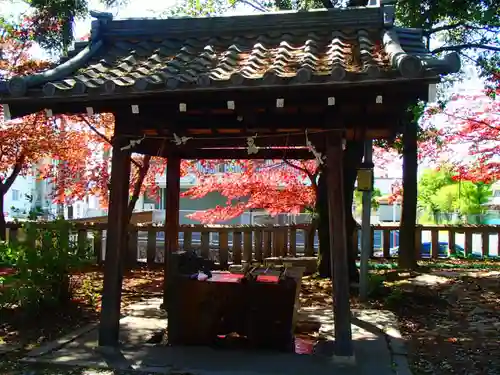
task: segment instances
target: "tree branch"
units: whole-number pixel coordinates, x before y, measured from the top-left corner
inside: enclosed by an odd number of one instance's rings
[[[112,145],[112,143],[110,139],[108,138],[103,134],[92,124],[90,122],[87,118],[81,115],[80,114],[80,119],[85,122],[86,125],[95,133],[102,139],[109,144]],[[134,164],[138,169],[139,167],[140,170],[141,166],[138,162],[133,159],[131,159],[132,164]]]
[[[424,31],[423,35],[428,37],[433,34],[438,32],[445,31],[453,30],[453,29],[461,27],[467,25],[463,22],[459,22],[459,23],[441,26],[439,27],[432,28],[426,31]]]
[[[88,127],[102,139],[111,145],[112,145],[112,143],[110,139],[108,138],[103,134],[92,124],[90,122],[85,116],[81,115],[80,114],[80,119],[85,122]]]
[[[476,26],[469,24],[465,22],[457,22],[457,23],[440,26],[433,28],[423,32],[423,35],[427,37],[431,36],[433,34],[443,31],[450,31],[462,27],[468,30],[483,30],[488,32],[492,32],[492,29],[496,29],[498,27],[493,26],[487,27],[489,26]]]
[[[307,169],[303,167],[301,167],[292,163],[288,160],[287,159],[283,159],[283,162],[288,165],[304,173],[309,174],[309,170],[308,172]]]
[[[439,53],[447,51],[452,51],[459,52],[465,49],[482,49],[496,52],[500,52],[500,47],[499,47],[488,45],[472,43],[465,43],[467,44],[462,44],[451,46],[445,46],[438,48],[434,49],[431,53]]]
[[[247,5],[256,10],[262,12],[268,12],[268,8],[267,10],[265,7],[258,3],[254,3],[253,1],[249,0],[240,0],[239,3],[241,3]],[[237,6],[236,5],[238,2],[235,2],[233,9]]]
[[[313,174],[304,167],[301,167],[292,163],[288,160],[287,159],[283,159],[284,163],[306,174],[313,184],[315,183],[314,174]]]
[[[317,178],[321,169],[317,168],[316,167],[316,172],[312,173],[304,166],[302,166],[302,167],[292,163],[286,159],[283,159],[283,162],[288,165],[306,174],[311,182],[311,186],[313,189],[316,196],[317,198],[318,190]]]
[[[443,111],[443,114],[453,118],[465,121],[468,121],[483,125],[493,130],[498,131],[500,130],[500,128],[497,127],[486,122],[486,121],[474,119],[474,118],[465,117],[453,114]]]
[[[0,183],[0,191],[2,195],[6,193],[11,187],[15,180],[21,172],[24,160],[24,156],[21,156],[16,163],[11,173],[5,180],[3,183]]]

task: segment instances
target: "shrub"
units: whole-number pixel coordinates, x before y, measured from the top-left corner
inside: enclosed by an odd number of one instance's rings
[[[368,282],[368,294],[371,298],[375,298],[379,296],[383,292],[384,288],[385,276],[383,275],[370,273],[369,275]]]
[[[70,276],[70,272],[90,263],[92,259],[89,246],[79,250],[75,241],[70,240],[69,235],[71,228],[71,224],[62,220],[44,225],[44,229],[38,229],[36,223],[27,223],[19,232],[16,241],[0,244],[0,263],[4,267],[12,267],[17,273],[4,277],[3,286],[0,290],[0,308],[18,306],[29,312],[38,312],[41,308],[58,306],[69,302],[72,297],[72,288]]]

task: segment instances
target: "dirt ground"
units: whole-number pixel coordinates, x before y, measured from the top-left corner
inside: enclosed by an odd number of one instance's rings
[[[456,269],[434,270],[424,274],[400,274],[396,272],[381,272],[381,280],[386,280],[374,291],[372,300],[366,303],[360,303],[355,297],[352,301],[352,307],[361,308],[365,307],[391,310],[397,315],[400,331],[407,341],[409,361],[414,375],[433,374],[438,375],[461,374],[473,375],[477,374],[488,375],[500,374],[500,314],[498,313],[500,304],[500,272]],[[310,278],[303,281],[301,303],[311,306],[331,306],[331,282]]]
[[[414,375],[427,374],[445,375],[451,374],[486,375],[500,374],[500,315],[497,310],[500,305],[500,272],[456,269],[451,268],[444,270],[434,270],[424,274],[401,274],[394,271],[378,271],[373,273],[373,298],[367,303],[361,303],[354,297],[352,301],[352,308],[373,308],[388,309],[397,314],[401,331],[408,343],[409,358]],[[102,269],[95,268],[72,276],[75,289],[75,298],[67,307],[45,312],[36,318],[28,318],[18,311],[1,311],[0,344],[18,345],[27,349],[38,343],[52,339],[98,318],[100,307],[100,295],[102,288]],[[127,273],[124,278],[123,295],[123,306],[150,296],[161,296],[163,271],[143,269]],[[300,297],[302,307],[331,307],[331,282],[306,276],[303,280]],[[317,327],[311,327],[314,336]],[[4,361],[0,354],[0,362]]]
[[[479,374],[487,375],[500,374],[500,315],[498,311],[500,304],[500,272],[478,272],[449,271],[441,273],[434,273],[434,280],[429,277],[427,283],[400,282],[397,288],[398,297],[392,302],[393,310],[397,311],[401,330],[409,344],[409,357],[415,375],[424,374],[466,374],[470,375]]]
[[[84,272],[73,274],[71,282],[74,292],[73,298],[67,305],[52,309],[44,309],[40,314],[27,316],[24,312],[17,309],[5,309],[0,312],[0,345],[18,346],[27,348],[45,341],[49,341],[61,335],[98,319],[100,308],[100,296],[102,289],[103,276],[102,269],[94,267]],[[122,307],[143,298],[158,295],[162,291],[163,271],[150,271],[143,269],[128,272],[124,277],[122,297]]]

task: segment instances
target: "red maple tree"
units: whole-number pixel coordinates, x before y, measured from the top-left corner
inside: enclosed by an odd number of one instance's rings
[[[305,207],[313,207],[316,199],[317,184],[316,180],[318,169],[315,161],[281,160],[223,160],[207,161],[202,160],[199,164],[208,169],[216,165],[222,165],[235,166],[236,171],[215,174],[211,173],[204,173],[203,168],[195,171],[197,178],[197,184],[182,195],[194,199],[201,198],[211,192],[218,192],[227,199],[226,206],[220,206],[191,214],[189,218],[205,223],[213,223],[227,221],[240,215],[247,210],[256,209],[264,209],[272,215],[283,213],[299,214]]]
[[[91,131],[81,125],[77,118],[64,116],[49,116],[44,112],[36,113],[16,119],[10,120],[4,107],[0,105],[0,137],[1,141],[0,150],[0,238],[5,238],[6,231],[4,198],[18,176],[31,174],[39,178],[47,179],[57,186],[52,197],[58,202],[81,198],[88,189],[67,189],[74,186],[74,182],[88,180],[86,184],[80,182],[80,187],[93,185],[88,182],[90,177],[103,175],[99,163],[93,156],[99,146],[100,139]],[[27,53],[33,43],[18,29],[13,29],[10,33],[4,32],[0,39],[0,47],[2,51],[2,60],[0,60],[0,71],[3,79],[18,75],[26,75],[46,69],[50,67],[49,63],[35,60]]]
[[[444,120],[446,124],[441,131],[444,140],[451,151],[452,161],[457,172],[457,178],[474,182],[482,182],[489,183],[500,180],[500,98],[482,91],[465,94],[455,95],[446,106],[432,109],[434,115]]]
[[[49,179],[51,175],[55,176],[56,193],[53,197],[56,203],[72,204],[76,200],[80,200],[89,195],[98,197],[102,208],[106,209],[108,205],[108,196],[110,180],[112,147],[111,138],[114,131],[114,115],[106,113],[90,116],[85,115],[66,117],[81,129],[84,129],[90,140],[84,145],[90,152],[89,158],[85,163],[71,162],[64,161],[64,166],[69,166],[43,176]],[[134,208],[139,197],[143,194],[153,198],[159,198],[159,186],[156,179],[167,171],[167,159],[134,153],[132,148],[132,162],[129,186],[130,193],[129,208],[129,219],[132,214]],[[181,177],[193,169],[194,161],[183,160],[181,164]]]
[[[254,209],[262,209],[271,215],[283,213],[298,214],[307,209],[311,210],[315,207],[317,192],[317,179],[320,172],[316,160],[220,160],[210,161],[202,160],[201,165],[213,170],[215,165],[223,165],[236,166],[237,171],[230,167],[228,172],[216,174],[203,172],[203,168],[195,171],[192,164],[189,171],[197,175],[197,184],[182,195],[194,199],[199,199],[212,192],[218,192],[227,199],[226,205],[216,207],[203,211],[198,211],[188,216],[192,219],[204,223],[212,223],[223,222],[238,217],[246,211]],[[397,154],[386,150],[380,147],[374,147],[373,159],[378,172],[385,172],[387,167],[397,160]]]
[[[68,126],[62,130],[62,125],[66,119],[62,117],[47,118],[45,113],[37,113],[11,121],[5,121],[0,124],[0,137],[2,141],[0,148],[0,236],[4,237],[5,231],[5,223],[3,202],[5,196],[18,176],[32,174],[40,178],[45,178],[50,180],[58,186],[64,186],[64,180],[81,178],[83,171],[88,169],[92,160],[92,148],[85,146],[91,144],[92,138],[91,134],[80,129],[75,126]],[[57,189],[54,199],[62,200],[60,189]],[[74,197],[80,196],[81,192],[76,190],[71,193]],[[73,147],[77,144],[83,147]],[[55,160],[58,166],[53,166]]]
[[[5,238],[4,197],[14,182],[17,176],[30,173],[32,167],[51,154],[52,150],[61,146],[56,135],[58,126],[41,113],[35,114],[13,121],[5,121],[6,114],[3,107],[0,107],[0,137],[2,141],[0,147],[0,239]],[[0,71],[3,79],[8,78],[14,75],[25,75],[46,68],[48,64],[31,59],[26,51],[30,46],[29,42],[17,37],[17,31],[13,29],[12,33],[3,32],[0,38],[0,48],[2,52],[2,58],[0,62]]]
[[[39,179],[45,179],[52,183],[55,188],[50,195],[54,202],[60,204],[71,204],[90,195],[98,196],[102,206],[107,208],[112,149],[110,140],[114,130],[114,117],[110,114],[71,116],[53,116],[48,118],[46,113],[33,114],[19,119],[4,121],[5,113],[0,105],[0,137],[2,141],[0,152],[0,237],[5,238],[5,207],[3,207],[3,198],[19,175],[33,174]],[[34,20],[27,20],[18,25],[14,25],[3,33],[0,40],[2,55],[0,62],[0,72],[4,80],[17,75],[25,75],[47,69],[52,64],[33,59],[28,53],[33,44],[29,26]],[[164,173],[166,168],[166,159],[133,154],[130,187],[130,215],[140,194],[146,193],[150,196],[157,196],[158,187],[156,177]],[[190,162],[184,161],[181,169],[184,174]]]

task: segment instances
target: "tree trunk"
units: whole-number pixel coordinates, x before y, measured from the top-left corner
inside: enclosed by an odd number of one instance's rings
[[[135,182],[133,192],[129,202],[128,209],[128,222],[129,224],[132,217],[133,211],[138,200],[143,183],[146,176],[149,170],[151,158],[151,156],[146,154],[143,158],[141,167],[139,168],[137,180]]]
[[[24,160],[24,156],[22,153],[14,166],[10,175],[2,182],[0,182],[0,240],[6,241],[6,222],[4,214],[4,199],[5,195],[8,191],[21,171]]]
[[[131,221],[134,209],[139,197],[144,180],[149,170],[150,165],[151,157],[150,155],[145,155],[142,160],[142,164],[139,168],[138,175],[137,179],[134,184],[132,195],[130,198],[127,209],[127,215],[126,228],[125,232],[127,235],[124,242],[124,252],[128,255],[125,259],[124,263],[129,265],[131,267],[136,264],[137,260],[137,256],[135,255],[129,254],[129,247],[130,233],[128,229]]]
[[[348,141],[344,151],[343,170],[344,176],[345,212],[347,237],[348,263],[349,276],[350,282],[356,283],[359,282],[359,273],[356,265],[357,249],[354,248],[352,239],[355,231],[357,228],[357,224],[352,214],[352,208],[354,196],[354,187],[357,175],[357,169],[362,160],[364,153],[364,141]],[[326,176],[324,168],[318,180],[317,208],[318,218],[318,230],[320,245],[318,260],[318,271],[321,277],[332,277],[330,263],[329,229],[328,196],[328,186],[326,182]]]
[[[5,193],[3,189],[3,186],[0,186],[0,241],[5,241],[6,239],[6,222],[4,214],[4,199]]]
[[[403,195],[402,210],[400,228],[399,257],[398,255],[398,267],[404,269],[417,269],[416,252],[421,250],[416,248],[416,242],[415,229],[417,218],[417,179],[418,175],[417,130],[417,124],[411,121],[406,127],[403,136]]]

